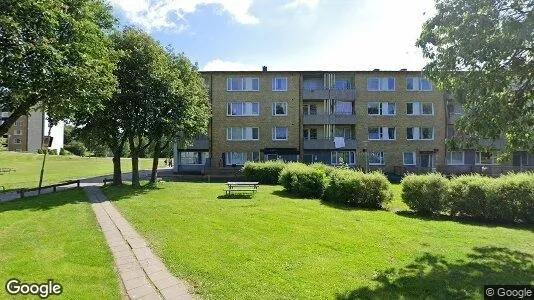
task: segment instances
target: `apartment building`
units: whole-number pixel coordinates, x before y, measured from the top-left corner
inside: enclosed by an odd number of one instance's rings
[[[263,71],[252,72],[230,71],[202,72],[209,93],[213,113],[208,136],[200,137],[191,145],[178,144],[175,148],[175,171],[180,172],[237,169],[247,161],[282,159],[286,161],[319,162],[334,165],[344,164],[367,170],[378,169],[394,173],[439,171],[464,172],[475,169],[464,166],[471,164],[481,166],[495,161],[489,153],[473,150],[462,151],[462,161],[457,151],[447,150],[445,139],[451,136],[454,120],[461,113],[444,92],[437,89],[418,71],[382,71],[377,69],[366,71],[269,71],[264,67]],[[534,161],[528,154],[519,154],[514,160],[526,165]]]
[[[40,111],[32,111],[30,114],[19,117],[8,131],[3,137],[6,139],[6,143],[1,146],[6,150],[21,152],[37,152],[41,147],[43,136],[48,135],[48,122],[46,118],[46,114]],[[63,146],[64,132],[64,123],[61,122],[57,125],[52,127],[51,134],[53,137],[53,141],[51,149],[55,149],[59,151]],[[10,112],[0,112],[0,124],[4,122],[10,115]]]

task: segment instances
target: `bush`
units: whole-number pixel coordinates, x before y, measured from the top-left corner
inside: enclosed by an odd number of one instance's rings
[[[449,211],[451,215],[460,215],[469,216],[477,218],[488,219],[491,214],[492,197],[494,196],[493,186],[495,179],[493,179],[479,175],[464,175],[451,179],[449,185],[449,190],[445,198],[444,209]]]
[[[322,163],[314,163],[310,164],[311,167],[316,169],[321,170],[327,175],[325,176],[330,176],[331,173],[336,170],[336,167],[328,165],[326,165]]]
[[[87,150],[83,143],[78,141],[73,141],[69,143],[65,145],[64,144],[64,149],[70,152],[75,155],[80,156],[85,156],[85,154]]]
[[[497,179],[494,179],[496,182],[493,190],[495,194],[492,198],[491,209],[491,219],[509,222],[516,222],[520,221],[528,223],[534,223],[534,173],[521,173],[519,174],[512,174],[503,176]]]
[[[58,155],[58,153],[57,149],[49,149],[48,152],[48,154],[53,155]]]
[[[339,203],[351,206],[370,208],[380,208],[393,199],[393,194],[390,188],[390,185],[386,177],[381,172],[364,173],[360,171],[355,171],[343,169],[339,169],[333,171],[330,175],[328,185],[323,196],[323,200],[328,202]]]
[[[438,173],[431,173],[433,174],[419,175],[409,175],[403,178],[401,182],[402,188],[402,198],[407,205],[414,211],[425,214],[436,214],[440,213],[444,210],[448,189],[448,180]]]
[[[243,174],[247,180],[253,181],[257,181],[263,184],[277,184],[280,174],[281,170],[287,165],[282,161],[267,161],[265,162],[246,162],[242,170]]]
[[[279,178],[279,183],[284,187],[286,191],[297,196],[308,198],[319,198],[322,196],[326,186],[326,175],[324,171],[318,168],[316,168],[300,163],[288,163],[281,172]]]

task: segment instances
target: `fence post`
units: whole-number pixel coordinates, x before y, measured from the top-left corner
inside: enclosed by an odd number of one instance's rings
[[[77,180],[77,186],[79,189],[80,185],[80,180]]]

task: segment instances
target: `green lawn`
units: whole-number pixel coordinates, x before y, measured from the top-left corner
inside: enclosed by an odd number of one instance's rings
[[[534,283],[534,230],[527,228],[517,228],[421,218],[402,212],[350,209],[326,205],[317,200],[301,199],[285,196],[280,186],[263,186],[253,199],[217,199],[223,194],[224,184],[194,183],[167,183],[160,184],[160,189],[133,190],[128,187],[109,187],[104,190],[120,210],[148,240],[173,273],[189,280],[203,297],[217,299],[333,299],[350,299],[358,297],[382,299],[413,298],[482,298],[481,292],[483,284]],[[401,209],[403,205],[399,198],[400,186],[397,185],[393,210]]]
[[[51,279],[63,286],[63,293],[61,298],[70,299],[121,299],[122,295],[120,289],[118,277],[115,272],[113,259],[104,237],[98,228],[96,218],[82,190],[73,190],[64,192],[46,195],[0,204],[0,282],[4,285],[9,278],[17,278],[26,283],[36,282],[41,283]],[[9,298],[4,288],[1,289],[0,298]]]
[[[67,156],[47,155],[44,179],[44,184],[52,184],[71,179],[85,178],[105,175],[113,173],[113,166],[111,158],[95,158],[71,156]],[[6,189],[38,187],[38,185],[43,155],[0,151],[0,168],[13,168],[17,171],[0,175],[0,186],[5,186]],[[140,169],[150,169],[152,164],[152,159],[140,159]],[[127,172],[131,171],[131,159],[122,159],[122,171]]]

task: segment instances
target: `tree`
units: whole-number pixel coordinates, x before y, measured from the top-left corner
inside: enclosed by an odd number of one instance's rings
[[[509,153],[520,148],[534,153],[534,1],[527,0],[436,0],[436,15],[425,22],[417,46],[423,50],[423,55],[431,61],[424,67],[424,73],[440,88],[450,92],[454,99],[464,106],[465,115],[457,121],[457,130],[468,135],[467,143],[472,145],[483,139],[497,139],[504,136],[506,143],[506,152]]]
[[[169,144],[175,141],[179,137],[186,142],[192,140],[195,136],[206,133],[210,115],[210,110],[208,94],[204,86],[204,81],[197,70],[183,54],[174,55],[172,49],[168,49],[169,67],[166,73],[168,89],[162,97],[158,99],[155,106],[153,107],[151,121],[148,126],[149,135],[153,142],[153,161],[150,182],[155,183],[157,175],[158,160],[161,155],[162,150],[168,148]]]
[[[52,122],[73,117],[76,112],[93,112],[98,108],[101,100],[111,97],[116,85],[116,81],[112,73],[115,66],[115,55],[108,34],[115,24],[115,20],[111,14],[111,7],[102,0],[49,0],[45,1],[23,0],[3,0],[0,18],[0,106],[12,115],[0,126],[0,136],[4,134],[21,115],[28,114],[31,108],[38,107],[46,111]]]

